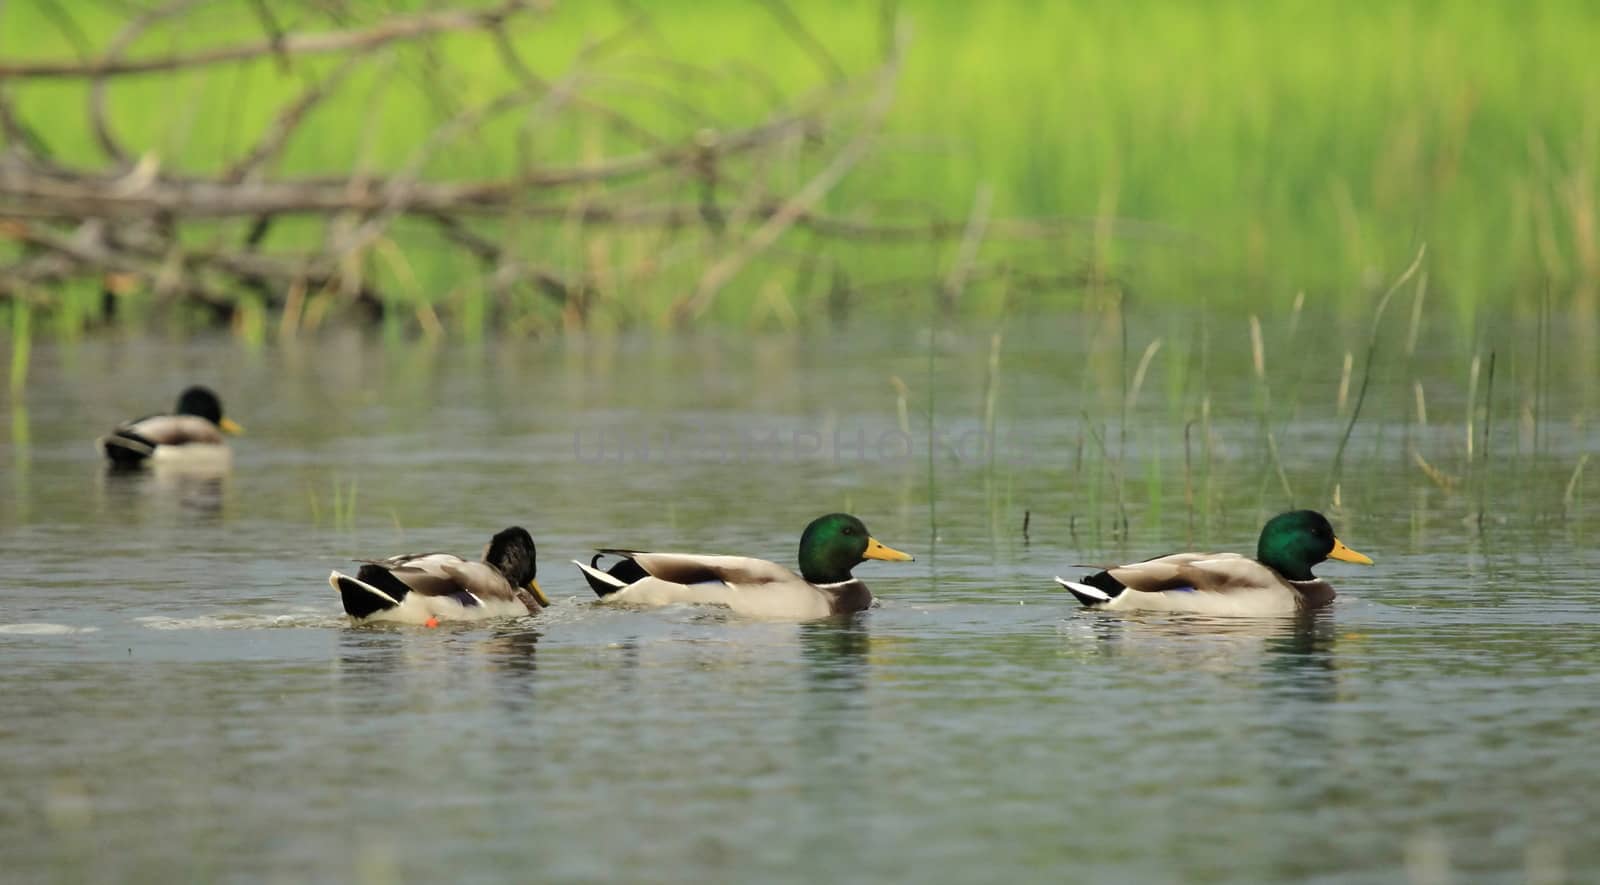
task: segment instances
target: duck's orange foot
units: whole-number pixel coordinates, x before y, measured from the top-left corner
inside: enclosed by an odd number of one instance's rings
[[[438,626],[439,622],[438,618],[430,616],[424,623],[423,626],[430,628],[434,628]]]

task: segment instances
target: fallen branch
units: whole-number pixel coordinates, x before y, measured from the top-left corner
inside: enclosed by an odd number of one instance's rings
[[[524,58],[523,28],[548,7],[545,0],[516,0],[347,22],[355,7],[308,6],[337,25],[316,33],[263,0],[245,7],[261,34],[251,41],[141,56],[141,44],[173,35],[206,0],[167,0],[155,6],[128,4],[122,26],[72,60],[0,60],[0,298],[48,298],[58,285],[87,281],[122,294],[192,301],[225,320],[240,297],[285,312],[280,329],[314,326],[328,307],[352,303],[380,315],[389,296],[402,297],[426,332],[442,328],[427,292],[448,272],[450,292],[477,285],[504,304],[523,291],[560,308],[564,322],[580,321],[608,296],[662,280],[679,297],[652,299],[680,322],[699,317],[751,267],[773,268],[806,289],[817,267],[834,267],[833,289],[844,295],[941,282],[932,270],[925,279],[852,284],[828,249],[837,243],[963,242],[945,286],[1000,278],[977,263],[977,243],[1035,240],[1050,244],[1039,256],[1055,256],[1070,233],[1121,223],[1110,219],[947,219],[922,206],[863,206],[824,212],[825,199],[882,147],[904,46],[895,41],[880,65],[853,76],[784,0],[760,0],[821,80],[791,100],[758,65],[700,66],[634,50],[655,33],[644,11],[587,44],[559,76],[545,76]],[[115,128],[118,77],[174,75],[271,58],[248,75],[279,78],[279,104],[239,118],[264,121],[200,167],[164,142],[140,144]],[[62,163],[13,99],[39,81],[81,79],[86,127],[105,160],[99,165]],[[386,101],[402,90],[435,120],[392,161],[393,134],[384,130]],[[453,92],[451,57],[430,41],[447,32],[476,43],[492,69],[472,71],[474,90]],[[360,128],[355,148],[308,167],[305,154],[292,151],[331,119]],[[752,92],[768,104],[760,117],[739,121],[704,95],[723,83],[745,103]],[[1081,276],[1005,265],[1006,284],[1051,286]],[[801,249],[783,242],[796,231],[810,234]],[[335,56],[316,65],[300,63],[309,56]],[[457,156],[481,149],[486,161]]]

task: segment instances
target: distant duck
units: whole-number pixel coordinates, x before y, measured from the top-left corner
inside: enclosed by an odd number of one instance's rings
[[[224,416],[220,400],[212,390],[203,386],[192,386],[182,392],[173,413],[153,415],[124,423],[108,435],[98,440],[99,447],[115,467],[136,467],[150,461],[161,462],[171,460],[201,460],[225,463],[229,457],[225,434],[242,434],[243,428],[231,419]]]
[[[1302,510],[1278,514],[1263,526],[1255,559],[1235,553],[1179,553],[1100,571],[1076,581],[1055,578],[1084,605],[1095,609],[1157,611],[1217,615],[1262,616],[1291,614],[1330,605],[1336,595],[1332,585],[1312,574],[1311,567],[1328,559],[1371,565],[1372,559],[1349,548],[1336,538],[1329,520],[1316,511]]]
[[[339,593],[346,613],[357,622],[386,621],[434,626],[442,620],[474,620],[528,615],[551,604],[536,580],[536,548],[529,532],[515,525],[495,534],[486,548],[481,561],[469,561],[447,553],[403,554],[380,560],[365,560],[354,578],[333,570],[328,582]]]
[[[910,561],[913,557],[874,540],[859,518],[837,512],[817,518],[804,529],[799,548],[800,574],[773,562],[749,557],[646,552],[604,548],[587,565],[574,561],[603,602],[627,605],[652,606],[687,604],[719,606],[750,617],[808,620],[865,610],[874,599],[865,584],[851,574],[853,568],[865,560]],[[598,568],[601,554],[622,557],[608,571]]]

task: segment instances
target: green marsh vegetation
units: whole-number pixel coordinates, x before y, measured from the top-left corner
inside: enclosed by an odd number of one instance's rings
[[[311,54],[107,79],[104,119],[123,157],[110,157],[85,108],[93,83],[85,77],[3,77],[0,86],[21,124],[5,134],[69,168],[147,177],[220,175],[315,83],[327,88],[262,175],[286,180],[329,175],[353,182],[414,169],[419,181],[498,180],[522,170],[577,169],[799,114],[807,125],[705,179],[685,160],[638,186],[593,181],[540,196],[536,211],[449,223],[405,216],[349,254],[327,279],[246,286],[218,273],[209,296],[172,308],[172,270],[189,255],[254,237],[251,217],[196,221],[163,256],[5,292],[53,317],[33,326],[69,334],[99,321],[109,300],[122,320],[225,318],[246,339],[295,334],[344,313],[379,314],[391,328],[431,335],[531,334],[571,327],[706,323],[791,329],[846,315],[924,316],[932,304],[965,317],[993,318],[1116,297],[1133,313],[1179,303],[1247,313],[1305,292],[1307,312],[1365,313],[1422,242],[1428,243],[1429,302],[1470,336],[1483,311],[1547,309],[1595,322],[1600,249],[1600,71],[1587,60],[1600,37],[1600,10],[1576,0],[1497,6],[1465,3],[979,4],[904,2],[891,6],[717,1],[661,5],[555,4],[508,29],[517,65],[485,33],[459,30],[361,55]],[[263,34],[353,30],[423,5],[353,6],[342,20],[309,1],[273,5],[270,22],[228,4],[199,3],[127,40],[126,57],[146,58],[263,40]],[[0,61],[93,61],[130,22],[129,6],[13,0],[0,9]],[[251,249],[295,256],[370,218],[349,213],[274,219]],[[584,220],[596,204],[614,209],[688,206],[721,220],[667,227]],[[805,212],[896,231],[895,235],[772,222],[788,201],[806,192]],[[540,268],[502,286],[474,248],[493,249]],[[519,64],[548,88],[517,108],[494,107],[516,84]],[[11,217],[0,247],[6,265],[35,254]],[[896,33],[905,39],[892,84],[875,79]]]

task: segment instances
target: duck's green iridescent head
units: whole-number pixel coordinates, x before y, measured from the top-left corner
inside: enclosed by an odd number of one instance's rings
[[[1300,510],[1281,514],[1270,519],[1263,528],[1258,543],[1257,560],[1271,567],[1290,580],[1303,581],[1314,579],[1311,567],[1328,559],[1364,564],[1373,564],[1370,558],[1347,547],[1336,537],[1329,521],[1321,513],[1310,510]]]
[[[808,525],[801,538],[798,559],[803,577],[813,584],[831,584],[850,580],[853,567],[867,559],[906,561],[914,559],[910,555],[890,548],[873,539],[860,519],[848,514],[834,513],[817,518]]]

